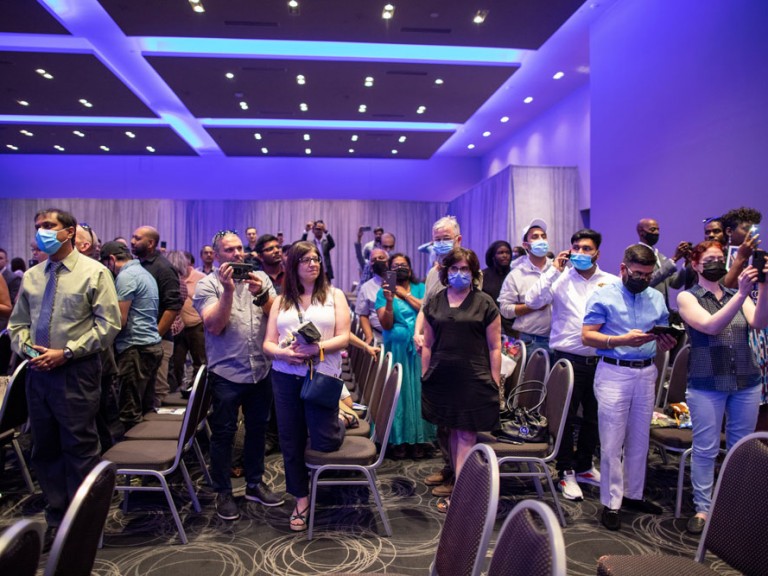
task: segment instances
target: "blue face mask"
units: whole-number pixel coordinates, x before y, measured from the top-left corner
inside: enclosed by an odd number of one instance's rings
[[[472,280],[471,273],[467,272],[464,273],[460,272],[453,273],[449,272],[447,276],[449,285],[457,290],[463,290],[467,288],[471,285]]]
[[[576,253],[570,254],[570,260],[574,268],[578,270],[583,271],[589,270],[593,266],[592,257],[588,255],[584,254]]]
[[[541,257],[545,257],[549,250],[549,246],[547,240],[537,240],[530,243],[530,251],[534,256]]]
[[[433,242],[433,251],[438,255],[445,255],[453,249],[454,245],[454,240],[440,240]]]
[[[37,230],[36,237],[36,241],[39,249],[49,255],[52,255],[58,252],[63,243],[59,241],[57,237],[58,231],[54,230],[49,230],[41,228]]]

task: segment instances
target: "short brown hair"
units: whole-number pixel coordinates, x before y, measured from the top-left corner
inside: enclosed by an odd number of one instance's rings
[[[441,283],[446,286],[448,285],[448,269],[453,265],[463,260],[467,260],[471,273],[473,287],[478,285],[481,277],[479,260],[475,252],[468,248],[456,246],[444,256],[439,272],[439,278]]]

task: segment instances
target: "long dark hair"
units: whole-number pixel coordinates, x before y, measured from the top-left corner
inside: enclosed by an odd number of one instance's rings
[[[485,262],[488,268],[496,270],[498,267],[495,260],[495,254],[498,249],[502,246],[506,246],[510,253],[510,262],[512,258],[512,248],[509,242],[502,240],[497,240],[490,245],[487,250],[485,256]],[[507,273],[510,267],[509,264],[506,268]]]
[[[294,243],[287,252],[287,260],[281,298],[280,310],[288,310],[293,307],[299,308],[300,297],[304,292],[304,288],[299,279],[298,268],[300,264],[299,260],[309,254],[313,254],[318,257],[320,270],[312,290],[312,303],[325,302],[329,290],[329,286],[326,276],[323,261],[314,244],[306,241],[300,241]]]
[[[389,269],[392,270],[392,262],[397,258],[401,258],[405,259],[407,263],[410,270],[410,275],[408,279],[409,283],[415,284],[420,283],[419,279],[416,275],[413,269],[410,258],[404,253],[399,252],[393,254],[389,256]]]

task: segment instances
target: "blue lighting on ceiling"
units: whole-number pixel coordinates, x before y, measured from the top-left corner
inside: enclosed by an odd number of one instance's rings
[[[16,115],[0,114],[0,123],[21,124],[36,124],[43,125],[47,124],[68,125],[68,124],[77,125],[152,126],[166,126],[170,123],[157,118],[119,117],[71,116],[24,115]]]
[[[201,125],[208,127],[225,128],[241,127],[256,128],[316,129],[382,130],[393,131],[416,131],[453,132],[460,128],[462,124],[429,122],[356,121],[325,120],[263,119],[255,118],[251,119],[229,118],[199,118]]]

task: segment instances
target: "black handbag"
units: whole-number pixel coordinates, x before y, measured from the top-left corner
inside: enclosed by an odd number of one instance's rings
[[[543,404],[546,396],[546,389],[544,388],[540,400],[532,407],[513,406],[513,399],[523,394],[530,393],[531,390],[524,389],[527,383],[523,383],[511,391],[507,401],[508,406],[506,411],[501,416],[501,424],[499,429],[493,431],[492,433],[499,441],[519,444],[524,442],[529,443],[543,443],[549,441],[548,419],[538,411]]]
[[[338,404],[341,394],[344,381],[339,378],[316,371],[313,367],[313,363],[310,360],[309,370],[303,384],[300,395],[301,399],[307,402],[328,408],[338,408]]]

